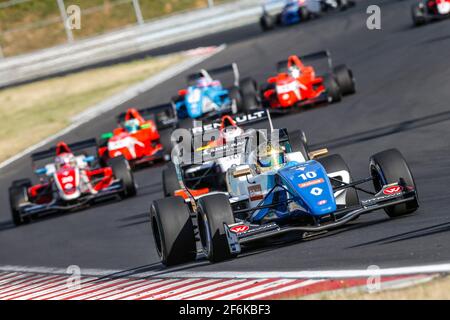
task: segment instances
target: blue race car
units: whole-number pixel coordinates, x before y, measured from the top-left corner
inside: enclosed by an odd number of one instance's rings
[[[176,111],[178,120],[187,119],[199,120],[216,118],[226,114],[234,114],[246,112],[259,107],[260,104],[257,85],[253,79],[248,78],[240,80],[239,70],[237,66],[234,62],[233,64],[210,70],[203,70],[188,77],[189,88],[180,90],[177,97],[173,98],[172,102]],[[212,78],[213,76],[230,71],[234,74],[233,84],[229,87],[224,87],[221,81]]]
[[[407,215],[417,210],[419,205],[414,179],[404,158],[398,150],[391,149],[373,155],[369,162],[370,177],[354,181],[347,165],[340,155],[326,155],[327,149],[309,152],[306,140],[301,134],[288,136],[287,130],[283,129],[279,133],[277,141],[260,132],[250,133],[237,142],[213,150],[209,149],[204,150],[203,159],[225,155],[229,156],[232,150],[245,158],[241,165],[233,166],[228,169],[226,174],[227,192],[215,191],[199,196],[192,190],[186,191],[187,198],[171,197],[156,201],[151,206],[151,217],[153,232],[162,264],[173,265],[193,261],[196,257],[196,243],[194,229],[198,231],[204,255],[213,263],[236,257],[241,251],[241,246],[264,240],[270,241],[288,233],[301,239],[319,234],[339,227],[367,213],[382,209],[392,218]],[[368,181],[373,183],[373,190],[360,186]],[[369,195],[363,200],[359,199],[358,191]],[[195,228],[192,216],[196,217]],[[179,184],[184,187],[184,180]]]
[[[288,0],[284,1],[276,0],[269,0],[263,6],[263,14],[260,19],[260,24],[263,30],[266,31],[273,29],[276,25],[283,26],[291,25],[303,22],[315,17],[320,16],[321,13],[336,9],[344,10],[355,4],[353,1],[345,0]],[[281,12],[278,11],[282,3]]]

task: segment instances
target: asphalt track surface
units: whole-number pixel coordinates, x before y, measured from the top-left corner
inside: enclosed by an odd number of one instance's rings
[[[450,192],[448,186],[450,179],[449,145],[450,127],[450,65],[447,60],[450,49],[450,20],[434,23],[421,28],[412,28],[410,13],[410,1],[358,1],[358,6],[346,12],[338,13],[301,25],[280,29],[263,35],[255,24],[235,31],[239,41],[234,41],[226,50],[203,63],[204,68],[237,61],[243,75],[250,75],[261,81],[274,72],[276,62],[293,53],[303,54],[327,48],[331,51],[336,63],[344,62],[352,68],[357,78],[358,92],[341,103],[275,119],[275,127],[301,128],[308,134],[310,143],[315,147],[328,147],[332,153],[340,153],[349,164],[355,177],[365,177],[368,173],[368,160],[371,155],[382,150],[395,147],[405,155],[415,176],[422,204],[416,214],[391,221],[381,210],[363,217],[341,229],[308,241],[292,241],[283,245],[275,245],[246,252],[237,259],[213,265],[204,260],[182,267],[185,271],[273,271],[366,268],[372,264],[382,267],[398,267],[450,261]],[[12,227],[7,200],[7,188],[12,180],[32,175],[28,159],[21,159],[0,172],[0,265],[40,266],[64,268],[72,264],[87,268],[146,271],[162,270],[155,251],[148,216],[150,202],[161,197],[161,167],[140,171],[136,175],[140,187],[138,197],[122,202],[111,202],[80,212],[55,216],[18,228]],[[118,108],[150,106],[169,99],[177,90],[185,85],[186,72]],[[64,138],[69,142],[96,136],[111,129],[114,124],[115,111],[77,129]],[[366,28],[366,7],[371,4],[379,4],[382,9],[382,30],[370,31]]]

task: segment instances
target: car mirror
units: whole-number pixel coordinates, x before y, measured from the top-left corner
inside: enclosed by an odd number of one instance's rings
[[[245,176],[251,175],[251,171],[249,167],[244,167],[246,168],[239,169],[234,171],[233,173],[233,177],[236,178],[237,178]]]
[[[277,79],[276,77],[272,77],[268,79],[268,83],[272,84],[276,83]]]
[[[320,157],[322,157],[328,154],[329,152],[327,148],[322,149],[316,150],[315,150],[308,153],[311,160],[316,159]]]
[[[36,170],[35,169],[35,174],[38,175],[45,175],[47,173],[47,169],[45,168],[40,168]]]

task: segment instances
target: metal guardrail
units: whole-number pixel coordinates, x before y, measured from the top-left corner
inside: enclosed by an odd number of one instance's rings
[[[80,68],[110,60],[124,57],[174,43],[187,40],[256,22],[262,13],[261,0],[242,0],[235,2],[175,15],[145,24],[68,44],[62,45],[28,54],[7,58],[0,61],[0,87],[6,86]]]

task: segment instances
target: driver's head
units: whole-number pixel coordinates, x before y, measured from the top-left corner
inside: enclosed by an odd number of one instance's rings
[[[196,86],[200,88],[207,87],[210,85],[211,81],[205,77],[200,77],[196,82]]]
[[[299,78],[301,74],[301,72],[299,68],[297,66],[293,65],[288,68],[289,70],[289,74],[294,78]]]
[[[124,126],[127,132],[133,134],[131,133],[136,133],[139,129],[140,125],[139,122],[140,121],[136,119],[132,119],[127,121],[124,123]]]
[[[257,161],[257,165],[260,171],[268,171],[274,169],[280,168],[285,162],[285,153],[281,148],[273,146],[268,144],[264,151],[259,154]]]
[[[76,165],[76,159],[74,155],[70,153],[63,153],[61,154],[55,158],[55,165],[58,170],[62,168],[69,167],[75,167]]]

